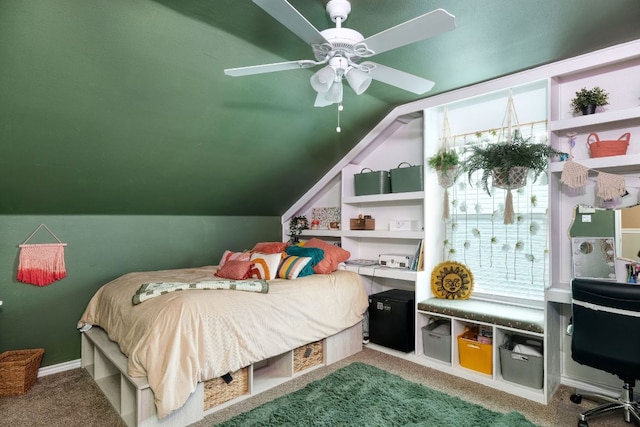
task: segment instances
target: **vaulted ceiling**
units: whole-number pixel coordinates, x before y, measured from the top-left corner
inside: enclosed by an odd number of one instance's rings
[[[352,0],[352,12],[344,25],[368,36],[440,7],[456,16],[456,30],[375,56],[375,61],[437,82],[433,91],[419,96],[375,81],[360,97],[345,87],[344,110],[341,114],[341,133],[336,133],[336,107],[313,108],[315,94],[308,82],[315,69],[305,69],[237,78],[223,75],[226,68],[312,58],[309,46],[249,0],[4,0],[0,2],[0,169],[5,176],[0,182],[0,214],[113,214],[280,215],[397,105],[558,60],[640,38],[640,0],[483,0]],[[334,26],[326,14],[324,0],[293,0],[289,2],[320,30]]]

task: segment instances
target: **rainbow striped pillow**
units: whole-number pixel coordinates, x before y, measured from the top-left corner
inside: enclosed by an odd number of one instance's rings
[[[311,257],[305,257],[289,255],[283,258],[278,268],[278,277],[285,279],[296,279],[311,260]]]
[[[271,254],[267,254],[255,252],[251,254],[250,260],[253,265],[248,275],[252,278],[270,280],[276,279],[278,270],[282,257],[282,253]]]

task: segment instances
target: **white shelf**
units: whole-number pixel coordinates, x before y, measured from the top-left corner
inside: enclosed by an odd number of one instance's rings
[[[424,199],[424,191],[420,191],[416,192],[392,193],[360,196],[347,196],[343,198],[343,204],[366,204],[391,203],[405,201],[418,201],[422,202]]]
[[[640,172],[640,154],[626,154],[628,155],[613,156],[583,159],[575,159],[573,160],[580,164],[591,169],[596,169],[600,171],[614,171],[619,173],[632,172]],[[565,162],[551,162],[549,165],[549,172],[562,172]]]
[[[629,109],[609,111],[588,115],[579,116],[566,119],[549,122],[549,129],[553,132],[567,131],[590,126],[640,119],[640,107],[627,108]]]
[[[424,238],[424,231],[400,231],[378,230],[344,230],[341,236],[356,238],[378,238],[397,239],[418,240]]]
[[[342,230],[326,230],[328,229],[320,230],[313,230],[307,229],[309,230],[302,230],[301,234],[299,235],[304,236],[329,237],[335,237],[339,238],[342,234]]]
[[[392,268],[377,266],[379,265],[367,266],[360,266],[347,264],[346,269],[357,273],[364,276],[386,278],[408,281],[415,282],[417,279],[418,275],[424,273],[405,269]]]
[[[560,283],[554,285],[550,287],[545,290],[545,300],[548,302],[552,302],[566,304],[571,304],[572,298],[570,285],[567,283]]]
[[[303,230],[300,236],[313,237],[333,237],[337,238],[344,237],[371,239],[375,239],[380,238],[384,239],[419,240],[424,237],[424,233],[421,231],[400,231],[378,230]]]

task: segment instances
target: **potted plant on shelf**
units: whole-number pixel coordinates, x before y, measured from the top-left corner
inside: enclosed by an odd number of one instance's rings
[[[608,99],[609,94],[601,88],[597,86],[589,90],[585,87],[576,92],[574,97],[571,101],[571,106],[574,113],[586,115],[595,113],[597,107],[607,105],[609,104]]]
[[[490,195],[489,182],[489,177],[492,176],[492,186],[508,190],[505,205],[504,224],[513,224],[513,208],[511,190],[525,186],[528,172],[532,170],[534,182],[546,170],[549,156],[565,154],[544,143],[529,143],[530,138],[523,138],[520,131],[516,129],[510,139],[493,144],[472,146],[468,149],[470,153],[463,165],[470,183],[473,174],[478,171],[482,171],[480,183],[484,190]]]

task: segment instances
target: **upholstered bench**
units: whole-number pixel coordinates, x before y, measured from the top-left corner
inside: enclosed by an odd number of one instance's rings
[[[435,314],[441,314],[458,318],[487,323],[537,333],[544,333],[544,311],[540,309],[524,307],[493,302],[469,299],[467,300],[454,300],[435,298],[431,298],[418,303],[418,310]]]

